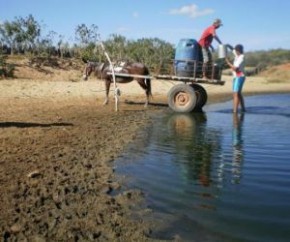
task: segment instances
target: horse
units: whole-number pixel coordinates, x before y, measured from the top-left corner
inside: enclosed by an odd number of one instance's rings
[[[145,107],[148,107],[150,97],[152,97],[151,88],[151,79],[147,76],[149,76],[149,69],[144,64],[137,62],[121,62],[121,66],[114,67],[115,79],[116,83],[128,83],[134,80],[136,80],[141,87],[145,92],[146,96]],[[87,61],[83,59],[86,64],[83,73],[83,79],[87,81],[92,72],[97,78],[105,81],[106,93],[106,97],[104,103],[104,105],[108,104],[109,100],[109,96],[110,86],[113,81],[113,77],[111,68],[109,62],[93,62]],[[118,76],[119,72],[121,75]]]

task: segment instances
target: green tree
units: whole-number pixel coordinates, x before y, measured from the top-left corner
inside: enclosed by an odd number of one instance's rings
[[[21,30],[19,34],[20,42],[22,42],[24,49],[26,50],[29,48],[34,48],[35,46],[36,39],[39,38],[41,33],[41,29],[39,24],[34,18],[32,15],[29,15],[29,16],[25,18],[21,18],[21,17],[17,19],[18,25],[20,26],[20,30]]]
[[[37,39],[40,35],[41,31],[40,25],[38,23],[31,14],[29,16],[25,18],[19,17],[20,18],[15,18],[15,20],[10,22],[9,21],[5,21],[4,23],[0,25],[0,37],[2,42],[8,45],[11,49],[11,52],[13,55],[16,49],[20,49],[24,51],[30,48],[34,48],[35,47],[35,43]]]
[[[96,42],[99,36],[98,30],[98,26],[97,26],[93,24],[89,27],[88,27],[84,24],[80,24],[82,25],[78,25],[75,30],[75,36],[76,40],[80,42],[80,44],[84,45],[85,46],[89,44],[91,42]]]
[[[169,43],[162,40],[158,38],[144,38],[142,39],[138,39],[137,41],[133,41],[129,42],[128,46],[128,50],[127,53],[129,54],[130,58],[146,64],[149,68],[154,70],[155,71],[159,70],[162,66],[168,64],[173,59],[174,51],[174,47]]]
[[[16,44],[19,40],[20,27],[17,23],[16,21],[8,22],[10,21],[4,21],[4,23],[0,25],[0,30],[1,42],[11,48],[11,53],[14,54]]]
[[[88,28],[85,24],[81,24],[76,27],[75,32],[75,38],[80,44],[80,48],[78,48],[79,55],[84,59],[91,60],[96,60],[96,57],[94,51],[96,44],[97,41],[99,37],[98,28],[97,26],[93,24],[89,27]]]
[[[127,51],[128,53],[127,46],[128,42],[126,39],[126,37],[120,35],[114,34],[112,35],[111,35],[109,39],[104,42],[105,47],[108,52],[110,53],[110,57],[114,60],[123,60],[128,59]]]

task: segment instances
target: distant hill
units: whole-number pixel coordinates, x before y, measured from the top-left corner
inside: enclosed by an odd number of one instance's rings
[[[78,81],[81,79],[84,66],[84,64],[81,60],[75,59],[69,58],[71,59],[51,58],[40,58],[42,57],[29,58],[22,56],[9,56],[7,62],[12,63],[15,67],[14,78],[21,79],[51,80],[54,81],[60,80],[65,81]]]
[[[67,59],[55,58],[42,58],[40,57],[30,58],[22,56],[9,56],[7,62],[15,64],[15,69],[14,74],[15,78],[20,79],[47,80],[56,81],[60,80],[65,81],[77,81],[81,80],[84,64],[81,60],[71,58]],[[263,77],[269,82],[281,82],[290,81],[290,62],[287,63],[275,65],[268,67],[264,70],[256,74]],[[255,67],[246,67],[246,69],[248,76],[255,75]],[[231,70],[228,69],[223,71],[223,75],[231,75]]]
[[[284,81],[290,82],[290,61],[289,63],[272,66],[267,68],[259,74],[259,76],[263,76],[269,82],[286,82]]]

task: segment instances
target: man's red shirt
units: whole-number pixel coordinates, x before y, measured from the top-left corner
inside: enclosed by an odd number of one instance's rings
[[[203,47],[207,47],[208,48],[211,44],[213,40],[213,38],[216,34],[215,30],[215,26],[213,25],[211,26],[204,30],[204,31],[198,43]]]

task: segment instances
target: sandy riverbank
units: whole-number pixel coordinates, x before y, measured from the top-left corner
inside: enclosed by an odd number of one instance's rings
[[[112,191],[118,191],[122,185],[114,180],[113,160],[119,155],[129,142],[133,141],[137,130],[141,129],[149,122],[151,114],[167,109],[166,93],[177,82],[171,82],[156,80],[152,81],[153,104],[145,110],[141,104],[145,97],[143,91],[136,82],[119,85],[122,94],[120,101],[119,112],[115,112],[113,94],[109,106],[102,106],[104,95],[104,84],[100,81],[66,81],[57,80],[51,81],[20,79],[0,81],[0,126],[1,130],[0,139],[1,144],[0,173],[0,228],[1,240],[10,241],[151,241],[150,236],[151,225],[144,222],[141,217],[149,211],[141,206],[136,212],[135,208],[142,204],[142,191],[126,191],[112,197]],[[244,94],[273,93],[290,92],[290,82],[270,83],[260,77],[249,77],[244,88]],[[208,93],[209,103],[231,98],[231,77],[225,77],[225,86],[204,85]],[[128,104],[124,100],[137,102]]]

